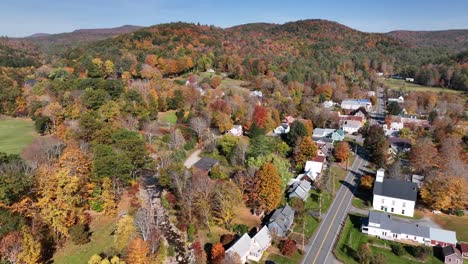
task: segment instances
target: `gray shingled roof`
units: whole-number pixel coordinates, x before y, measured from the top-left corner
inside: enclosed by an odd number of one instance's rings
[[[276,209],[272,216],[271,217],[268,225],[270,228],[270,224],[274,223],[278,226],[285,232],[289,229],[293,221],[295,212],[293,208],[287,204],[284,207]]]
[[[426,238],[430,238],[430,228],[425,226],[421,226],[417,224],[404,222],[400,221],[394,220],[391,215],[378,212],[374,211],[369,211],[369,223],[375,223],[380,224],[380,229],[390,230],[392,233],[405,234],[422,237]]]
[[[383,196],[396,198],[413,201],[416,201],[418,187],[416,183],[405,181],[393,179],[384,179],[383,182],[375,182],[374,187],[373,194]]]
[[[195,166],[193,167],[203,170],[208,171],[212,170],[210,169],[219,162],[218,160],[207,157],[203,157],[193,165]]]

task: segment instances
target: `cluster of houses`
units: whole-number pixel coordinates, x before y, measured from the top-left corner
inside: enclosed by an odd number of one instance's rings
[[[413,175],[412,181],[385,178],[385,170],[380,168],[377,172],[373,192],[373,211],[370,211],[368,217],[363,223],[361,227],[361,231],[366,234],[388,240],[411,244],[422,244],[428,246],[438,246],[442,247],[442,253],[447,263],[462,263],[462,256],[463,248],[465,249],[466,257],[468,257],[468,247],[465,243],[461,243],[461,250],[457,249],[457,240],[455,232],[426,226],[395,218],[391,215],[400,215],[408,217],[413,217],[418,191],[422,184],[423,177],[418,175]]]

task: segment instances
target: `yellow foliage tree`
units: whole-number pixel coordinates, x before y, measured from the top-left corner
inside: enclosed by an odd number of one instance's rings
[[[39,242],[35,240],[32,234],[31,235],[31,231],[28,227],[24,226],[22,229],[22,234],[23,238],[22,249],[21,253],[18,255],[17,259],[17,263],[28,264],[35,264],[42,263],[41,260],[41,246]]]
[[[107,77],[111,76],[114,72],[114,63],[111,61],[110,60],[106,60],[104,64],[104,71]]]
[[[75,224],[84,220],[83,207],[82,208],[83,202],[82,196],[78,195],[82,190],[83,186],[83,182],[80,177],[71,175],[69,168],[59,168],[54,171],[55,167],[51,171],[41,169],[38,176],[39,182],[37,207],[40,208],[40,214],[45,223],[53,230],[57,239],[68,235],[69,228]]]
[[[136,229],[134,224],[134,220],[132,216],[126,215],[119,220],[117,224],[117,228],[115,232],[114,239],[114,244],[116,249],[120,252],[126,247],[128,243],[133,237],[135,233]]]
[[[303,137],[299,145],[296,147],[295,156],[296,167],[300,168],[304,167],[307,160],[309,160],[313,159],[317,156],[318,148],[316,144],[314,143],[310,137]]]
[[[111,179],[107,177],[103,179],[102,188],[102,195],[101,195],[103,202],[103,210],[104,214],[109,215],[115,215],[117,207],[117,204],[115,200],[115,195]]]
[[[462,209],[466,207],[468,202],[468,185],[465,179],[459,177],[447,176],[439,175],[439,176],[429,180],[421,187],[420,191],[421,197],[425,203],[433,209],[438,210],[457,210]]]

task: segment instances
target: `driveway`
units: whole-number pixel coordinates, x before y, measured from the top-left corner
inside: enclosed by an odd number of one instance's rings
[[[184,163],[184,165],[186,168],[190,168],[197,162],[201,159],[200,155],[201,151],[200,149],[197,149],[190,155]]]

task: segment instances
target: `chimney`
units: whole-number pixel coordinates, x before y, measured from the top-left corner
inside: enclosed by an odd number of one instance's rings
[[[381,169],[377,170],[376,178],[376,182],[383,182],[385,171],[383,168],[379,168]]]

